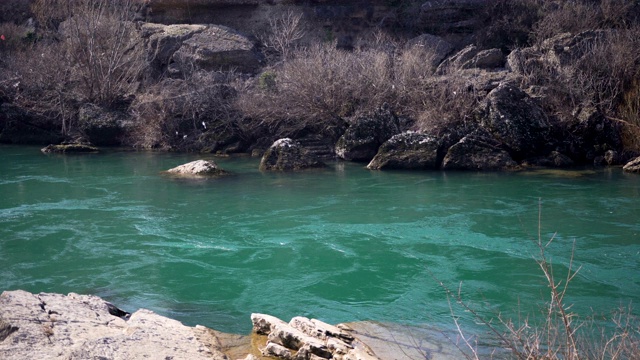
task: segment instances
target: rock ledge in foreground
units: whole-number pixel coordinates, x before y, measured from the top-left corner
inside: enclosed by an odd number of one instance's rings
[[[204,359],[223,360],[228,358],[214,345],[217,341],[209,330],[203,326],[188,327],[177,321],[156,314],[149,310],[141,309],[130,315],[96,296],[74,294],[64,295],[47,293],[33,294],[20,290],[3,292],[0,296],[0,358],[5,360],[20,359],[143,359]]]

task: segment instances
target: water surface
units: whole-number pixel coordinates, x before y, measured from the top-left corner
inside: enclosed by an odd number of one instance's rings
[[[542,203],[541,238],[556,237],[548,251],[557,273],[566,272],[575,241],[575,264],[583,267],[571,287],[570,300],[578,311],[605,313],[640,297],[640,176],[623,173],[620,169],[507,173],[428,172],[379,172],[366,170],[361,164],[333,163],[327,169],[296,173],[259,173],[257,158],[215,158],[218,164],[236,175],[215,180],[181,180],[160,175],[161,171],[198,158],[204,155],[133,152],[111,152],[89,155],[42,155],[37,148],[2,146],[0,156],[0,290],[23,289],[33,292],[94,293],[131,312],[142,307],[177,319],[189,325],[201,324],[226,332],[246,333],[251,329],[250,313],[264,312],[286,319],[303,314],[332,323],[370,320],[447,328],[452,325],[448,302],[438,279],[457,291],[461,281],[463,295],[482,311],[533,312],[546,301],[549,291],[533,257],[537,254],[539,198]]]

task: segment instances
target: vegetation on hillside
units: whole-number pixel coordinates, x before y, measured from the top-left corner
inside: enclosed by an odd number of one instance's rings
[[[231,72],[219,73],[187,72],[181,79],[170,76],[150,77],[147,71],[150,59],[138,34],[139,26],[135,18],[139,3],[135,0],[11,1],[1,6],[12,8],[18,23],[5,16],[0,31],[6,40],[0,40],[0,101],[23,116],[13,116],[10,121],[24,121],[38,128],[57,129],[66,140],[87,137],[79,118],[83,104],[91,103],[131,119],[121,139],[123,144],[143,148],[199,150],[214,138],[221,137],[211,132],[229,134],[243,144],[234,149],[245,150],[253,144],[283,136],[302,136],[311,132],[333,139],[356,115],[370,112],[387,102],[399,116],[413,121],[415,130],[439,133],[440,129],[473,125],[473,109],[485,94],[469,83],[469,76],[457,76],[463,69],[449,69],[445,74],[436,71],[440,59],[434,49],[411,45],[408,39],[429,29],[413,16],[418,8],[397,5],[402,23],[401,32],[383,26],[367,38],[358,40],[353,50],[339,50],[332,39],[313,44],[302,44],[304,16],[288,12],[271,21],[271,32],[260,39],[266,62],[261,73],[253,76]],[[539,99],[557,127],[562,128],[579,105],[588,103],[596,107],[608,117],[624,124],[626,148],[639,150],[638,129],[640,122],[640,6],[632,0],[579,0],[569,1],[515,0],[490,0],[483,13],[477,15],[483,24],[468,36],[480,49],[498,48],[507,53],[518,48],[544,45],[547,40],[566,32],[605,31],[591,47],[575,57],[563,70],[532,61],[526,64],[518,85]]]

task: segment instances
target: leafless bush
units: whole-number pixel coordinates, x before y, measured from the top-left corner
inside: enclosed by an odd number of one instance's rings
[[[233,131],[238,117],[233,108],[233,99],[237,93],[230,84],[233,74],[221,73],[195,73],[184,79],[166,79],[150,87],[143,93],[138,95],[131,108],[135,121],[134,129],[130,132],[128,142],[135,147],[144,148],[172,148],[189,149],[197,139],[200,134],[210,129],[220,132]]]
[[[4,0],[0,2],[0,22],[10,22],[22,25],[30,16],[30,4],[33,0]]]
[[[295,43],[304,37],[305,33],[301,25],[302,14],[289,11],[278,18],[273,18],[269,20],[270,33],[263,41],[267,47],[274,51],[282,60],[286,60],[290,58],[291,53],[295,48]]]
[[[580,269],[574,265],[575,241],[565,274],[559,278],[547,254],[555,238],[546,241],[542,240],[540,230],[541,226],[539,217],[537,246],[538,254],[535,260],[541,271],[549,290],[549,298],[542,312],[542,322],[528,317],[516,321],[498,314],[496,319],[490,319],[483,315],[467,301],[462,298],[461,291],[454,292],[438,280],[448,297],[453,318],[462,342],[461,348],[469,359],[480,359],[477,339],[465,332],[454,309],[454,304],[458,305],[466,312],[470,314],[476,322],[486,326],[499,342],[499,346],[508,350],[514,358],[523,360],[540,359],[554,360],[559,359],[571,360],[586,359],[640,359],[640,321],[631,310],[623,308],[613,312],[611,316],[600,319],[600,325],[586,317],[581,319],[568,302],[569,286],[578,274]],[[602,321],[608,326],[603,327]]]

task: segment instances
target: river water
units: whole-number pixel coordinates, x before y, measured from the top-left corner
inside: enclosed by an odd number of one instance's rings
[[[452,327],[450,308],[440,281],[461,295],[484,316],[495,314],[535,314],[548,298],[549,291],[536,263],[538,231],[545,242],[555,235],[547,253],[559,277],[566,272],[575,242],[574,265],[582,267],[570,287],[568,299],[582,315],[604,314],[640,298],[640,175],[624,174],[620,168],[573,171],[548,171],[508,173],[367,171],[362,164],[333,163],[326,169],[295,173],[260,173],[256,158],[216,158],[215,162],[235,175],[215,180],[182,180],[160,175],[161,171],[197,159],[204,155],[137,152],[111,152],[87,155],[42,155],[36,147],[0,146],[0,290],[24,289],[33,292],[88,293],[100,296],[129,312],[144,307],[191,325],[200,324],[226,332],[248,333],[251,327],[250,314],[259,311],[286,319],[300,315],[335,323],[370,320],[420,326],[424,324],[444,329]]]

